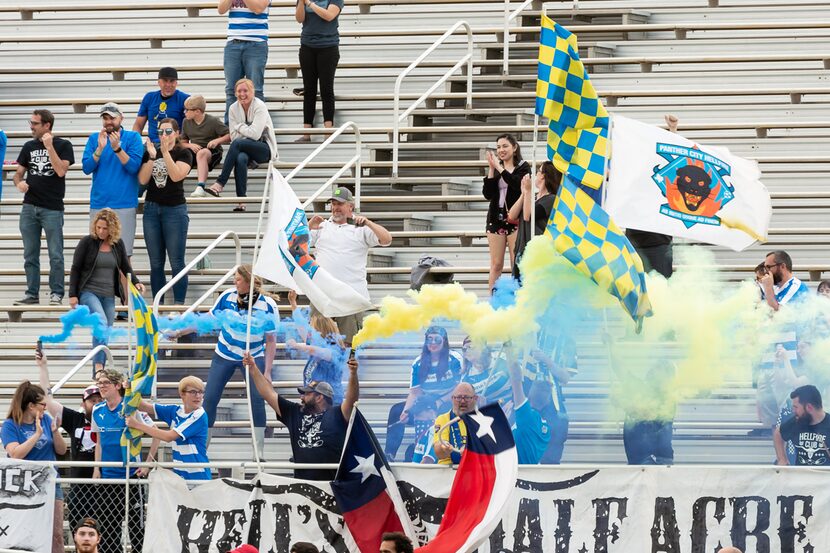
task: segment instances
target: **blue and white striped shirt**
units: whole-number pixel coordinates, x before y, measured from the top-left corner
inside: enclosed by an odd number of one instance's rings
[[[808,286],[796,277],[791,277],[788,281],[779,286],[774,286],[774,290],[776,299],[779,304],[785,304],[792,301],[798,300],[809,294],[809,290]]]
[[[220,332],[218,341],[215,350],[217,354],[225,359],[233,361],[241,361],[245,352],[246,338],[246,328],[243,321],[238,325],[232,325],[224,324]],[[235,287],[227,290],[219,297],[209,313],[216,316],[219,311],[231,310],[243,316],[247,315],[247,307],[243,308],[241,314],[238,300],[238,293]],[[253,307],[253,312],[260,311],[276,318],[278,311],[275,301],[270,297],[260,294]],[[250,343],[250,352],[253,357],[264,357],[265,332],[255,332],[252,324]]]
[[[207,412],[201,407],[187,414],[183,406],[154,404],[155,418],[166,422],[179,436],[172,444],[173,463],[205,463],[209,462],[207,454],[208,426]],[[186,480],[211,480],[210,468],[183,467],[181,468],[174,468],[174,472]]]
[[[256,42],[268,42],[268,37],[269,25],[268,21],[270,5],[259,15],[248,8],[243,0],[233,0],[228,13],[228,41],[237,40]]]

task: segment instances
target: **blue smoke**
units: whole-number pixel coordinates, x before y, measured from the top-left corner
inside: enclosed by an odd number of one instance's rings
[[[40,336],[38,339],[45,343],[62,343],[68,340],[76,327],[90,328],[93,337],[99,340],[108,340],[114,337],[127,335],[123,329],[108,328],[105,318],[97,313],[92,313],[87,306],[80,305],[59,318],[62,326],[62,331],[57,334]]]

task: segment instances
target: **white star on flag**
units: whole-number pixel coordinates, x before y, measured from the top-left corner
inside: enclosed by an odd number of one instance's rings
[[[487,416],[476,410],[476,412],[470,416],[479,426],[476,436],[480,439],[487,434],[495,443],[496,441],[492,428],[495,418]]]
[[[358,465],[349,472],[354,473],[358,473],[362,475],[361,483],[365,482],[372,475],[380,477],[380,475],[375,466],[375,454],[373,453],[367,458],[361,457],[357,455],[354,456]]]

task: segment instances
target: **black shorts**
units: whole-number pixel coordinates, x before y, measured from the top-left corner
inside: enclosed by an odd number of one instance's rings
[[[217,166],[218,166],[222,159],[223,150],[221,146],[219,146],[216,148],[210,149],[211,155],[210,161],[208,166],[209,170],[213,170]]]

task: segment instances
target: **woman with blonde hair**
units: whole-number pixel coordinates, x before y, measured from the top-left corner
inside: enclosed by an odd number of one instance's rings
[[[46,411],[46,395],[42,387],[25,379],[16,389],[11,402],[7,418],[2,425],[0,437],[9,458],[21,460],[40,461],[56,461],[56,455],[65,455],[67,448],[66,444],[55,421]],[[52,553],[64,553],[63,529],[63,521],[64,517],[63,502],[64,497],[60,484],[56,484],[53,524]]]
[[[237,101],[231,105],[228,113],[231,142],[219,176],[213,184],[204,191],[215,197],[220,196],[233,170],[237,197],[245,197],[247,193],[247,172],[249,166],[267,162],[277,157],[277,146],[273,123],[266,104],[254,95],[254,83],[248,79],[240,79],[235,86]],[[238,212],[245,211],[245,205],[240,203],[234,210]]]
[[[260,278],[253,275],[251,265],[239,265],[234,278],[234,286],[227,289],[221,294],[211,309],[210,314],[222,320],[217,343],[210,365],[204,399],[204,409],[207,414],[209,428],[213,428],[215,422],[217,407],[226,386],[237,370],[241,371],[244,380],[246,370],[242,362],[245,352],[247,330],[246,319],[252,303],[252,316],[258,323],[251,325],[250,341],[247,350],[254,359],[258,368],[270,381],[272,366],[276,351],[276,324],[278,320],[278,309],[275,300],[261,291],[262,282]],[[255,431],[254,436],[261,456],[263,450],[266,415],[264,401],[251,380],[249,391]],[[172,334],[175,338],[190,333],[195,329],[184,329]],[[239,318],[229,320],[224,316],[227,311],[239,314]],[[274,325],[261,325],[262,320],[272,318]]]
[[[332,385],[334,393],[333,403],[338,405],[343,399],[342,373],[348,359],[348,351],[335,321],[315,311],[312,312],[307,326],[304,322],[305,315],[297,315],[296,291],[289,291],[288,298],[291,306],[300,340],[288,339],[285,344],[289,349],[306,354],[308,359],[303,371],[303,385],[308,386],[321,381],[325,381]]]
[[[112,327],[115,317],[115,297],[118,296],[125,305],[127,301],[127,292],[121,284],[121,275],[131,275],[132,282],[141,293],[145,289],[134,273],[121,236],[121,226],[117,214],[112,209],[104,208],[95,215],[91,224],[90,234],[81,239],[75,249],[70,274],[69,299],[70,307],[74,309],[80,304],[88,307],[91,313],[97,313],[106,324],[108,329]],[[108,342],[108,332],[93,334],[93,347]],[[106,355],[100,351],[94,359],[95,367],[93,373],[104,366]]]
[[[195,161],[193,152],[181,144],[178,122],[171,118],[164,118],[159,123],[160,152],[149,140],[145,145],[146,149],[144,160],[138,175],[139,183],[147,186],[143,217],[144,237],[150,262],[150,283],[153,297],[167,284],[165,274],[165,257],[169,258],[172,275],[176,275],[184,269],[189,218],[183,184],[185,179],[191,171]],[[174,304],[181,305],[185,303],[188,281],[186,276],[173,285]]]

